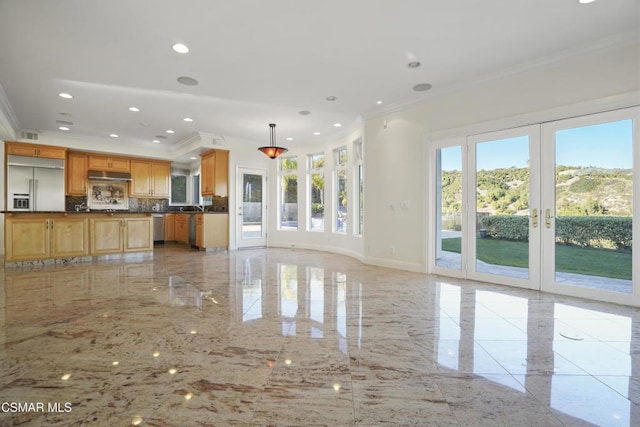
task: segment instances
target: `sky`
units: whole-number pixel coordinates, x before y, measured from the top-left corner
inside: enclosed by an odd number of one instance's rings
[[[555,140],[556,160],[556,165],[579,166],[592,166],[604,168],[615,168],[632,169],[632,143],[633,139],[632,130],[633,126],[632,119],[619,121],[557,131]],[[507,139],[478,143],[476,148],[477,156],[477,169],[492,170],[498,168],[521,167],[527,166],[529,157],[528,146],[528,135]],[[441,150],[442,164],[442,171],[461,170],[461,147],[448,147]]]

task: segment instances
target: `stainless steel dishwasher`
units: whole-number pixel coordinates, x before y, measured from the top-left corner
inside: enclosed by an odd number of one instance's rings
[[[153,234],[154,244],[164,244],[164,214],[153,214]]]

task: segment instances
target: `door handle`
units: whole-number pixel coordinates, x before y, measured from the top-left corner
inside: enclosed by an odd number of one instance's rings
[[[531,216],[532,220],[532,224],[533,228],[537,228],[538,226],[538,212],[537,208],[535,208],[532,210],[532,214]]]
[[[546,213],[545,218],[546,216],[546,228],[550,228],[551,226],[551,218],[553,218],[553,216],[551,214],[550,209],[546,209]]]

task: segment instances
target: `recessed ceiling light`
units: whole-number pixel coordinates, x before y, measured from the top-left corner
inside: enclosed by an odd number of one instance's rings
[[[176,43],[172,45],[172,49],[177,53],[185,54],[189,52],[189,47],[181,43]]]
[[[412,61],[407,64],[409,68],[417,68],[421,66],[421,63],[418,61]]]
[[[62,116],[71,117],[72,115],[71,113],[63,112],[59,112],[58,114]]]
[[[321,134],[322,133],[315,131],[317,132],[313,132],[313,135],[317,135],[316,136]]]
[[[188,117],[187,117],[183,119],[183,121],[188,122],[193,122],[193,119]]]
[[[586,4],[594,2],[596,0],[579,0],[577,1],[581,4]]]
[[[335,101],[336,99],[336,97],[334,96],[327,96],[326,99],[328,101]]]
[[[178,82],[184,85],[190,86],[194,86],[198,85],[198,81],[196,79],[186,76],[180,76],[182,77],[178,77],[177,80]]]
[[[167,137],[163,135],[158,135],[154,137],[157,139],[167,139]]]
[[[291,137],[287,137],[286,140],[288,141],[292,141],[295,139]]]
[[[61,126],[57,129],[64,131],[69,131],[70,129],[70,128],[65,126]]]
[[[302,110],[298,112],[300,113],[299,114],[303,116],[306,116],[311,114],[311,112],[306,110]]]
[[[118,138],[118,135],[117,134],[113,134],[113,133],[109,135],[110,137],[114,138]]]
[[[62,93],[57,94],[62,98],[67,99],[73,99],[73,95],[70,95],[72,94],[62,92]]]
[[[132,106],[128,108],[130,112],[131,111],[134,112],[138,112],[141,110],[138,107]]]
[[[70,126],[74,124],[73,122],[61,120],[57,120],[56,123],[63,125],[65,125]]]
[[[171,134],[175,133],[173,130],[169,129],[165,131],[166,133]]]
[[[432,88],[432,85],[427,83],[421,83],[423,84],[418,84],[413,87],[413,90],[416,91],[426,91]]]
[[[160,140],[156,139],[155,138],[152,142],[156,143],[160,143]]]
[[[379,105],[383,103],[384,102],[380,100],[376,102],[378,103],[377,104]]]
[[[340,127],[343,125],[340,123],[334,123],[333,126],[336,127]]]
[[[196,157],[192,157],[194,156],[190,157],[190,160],[195,160],[198,158]]]

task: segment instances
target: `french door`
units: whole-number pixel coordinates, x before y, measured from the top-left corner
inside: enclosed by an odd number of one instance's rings
[[[539,153],[540,147],[540,126],[535,125],[478,135],[467,138],[468,153],[467,166],[469,173],[467,221],[468,227],[467,235],[469,258],[467,264],[469,278],[527,288],[536,289],[539,285],[540,257],[539,213],[540,207],[539,179],[540,175]]]
[[[543,211],[541,217],[543,272],[541,290],[625,304],[640,305],[639,288],[632,282],[639,277],[637,250],[634,256],[633,244],[637,239],[638,222],[634,218],[634,204],[638,197],[637,173],[635,169],[638,164],[640,109],[636,107],[542,124],[542,137],[544,144],[542,155],[543,172],[542,177]]]
[[[639,111],[638,107],[471,136],[438,144],[433,152],[435,179],[433,204],[435,208],[430,270],[435,273],[632,305],[640,305],[639,291],[633,284],[633,277],[638,277],[639,258],[632,250],[638,227],[634,217],[633,205],[638,196],[637,174],[633,168],[639,159],[638,127]]]
[[[239,184],[237,198],[239,202],[237,206],[237,222],[236,220],[237,246],[240,249],[250,247],[266,246],[266,187],[266,171],[257,169],[238,168],[238,174],[237,181]]]

